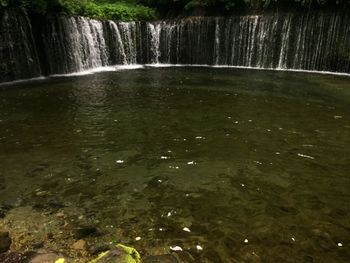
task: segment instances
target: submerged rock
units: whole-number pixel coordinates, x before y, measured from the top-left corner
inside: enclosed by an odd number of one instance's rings
[[[87,251],[88,247],[87,242],[85,240],[81,239],[77,241],[72,245],[72,247],[74,250]]]
[[[178,259],[175,256],[168,254],[164,255],[162,255],[148,256],[144,257],[142,261],[144,263],[179,263]]]
[[[89,226],[85,226],[83,227],[79,227],[75,229],[72,231],[74,238],[78,240],[89,236],[100,236],[101,234],[99,230],[95,227]]]
[[[90,263],[140,263],[140,255],[137,251],[136,249],[121,244],[117,244],[115,248],[106,252],[102,253],[95,259],[89,262]]]
[[[9,236],[9,232],[0,232],[0,253],[3,253],[8,251],[11,245],[12,241],[11,237]]]
[[[33,255],[33,252],[20,253],[16,252],[10,252],[12,253],[0,254],[0,262],[13,263],[28,263],[28,262]]]
[[[39,254],[35,254],[30,260],[29,263],[65,263],[67,262],[63,256],[62,255],[58,255],[54,253],[43,253]]]
[[[97,246],[93,246],[89,248],[89,253],[92,255],[97,255],[103,252],[110,250],[112,248],[108,245],[101,245]]]
[[[21,252],[12,252],[8,253],[0,254],[0,262],[13,263],[68,263],[68,262],[62,255],[53,253],[38,253],[34,252],[30,251],[32,252],[19,253]]]
[[[33,242],[32,248],[35,250],[42,248],[44,245],[44,241],[38,241],[34,243]]]
[[[66,263],[68,262],[62,255],[53,253],[38,253],[31,251],[22,253],[18,252],[12,252],[0,255],[0,262],[13,263]]]
[[[0,205],[0,218],[4,218],[9,210],[11,210],[13,207],[9,205]]]

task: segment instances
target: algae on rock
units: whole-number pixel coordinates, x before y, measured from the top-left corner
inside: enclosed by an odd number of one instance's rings
[[[121,244],[117,244],[115,248],[111,250],[102,253],[95,259],[89,262],[90,263],[140,263],[140,259],[141,259],[140,255],[136,249],[135,248],[126,246]]]

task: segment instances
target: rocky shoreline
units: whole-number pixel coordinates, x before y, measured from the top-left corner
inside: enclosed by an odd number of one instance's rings
[[[128,239],[122,229],[116,229],[109,231],[95,227],[90,220],[83,215],[77,216],[72,209],[61,209],[55,213],[35,211],[31,206],[14,208],[9,211],[0,218],[0,262],[13,263],[68,263],[72,262],[83,263],[101,263],[105,262],[120,263],[152,263],[157,262],[162,263],[193,262],[191,255],[181,251],[175,252],[167,251],[163,248],[153,248],[148,251],[143,250],[141,238],[138,237],[133,240]],[[142,260],[140,254],[143,255]]]

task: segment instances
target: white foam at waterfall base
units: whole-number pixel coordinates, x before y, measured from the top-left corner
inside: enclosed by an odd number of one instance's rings
[[[147,67],[152,68],[157,68],[180,67],[198,67],[213,68],[242,69],[251,70],[274,71],[292,72],[301,73],[320,74],[329,75],[333,75],[350,77],[349,73],[334,72],[328,71],[319,71],[296,69],[272,68],[249,67],[245,66],[218,65],[198,64],[175,64],[157,63],[152,64],[138,64],[122,65],[102,67],[97,68],[74,73],[64,74],[58,74],[48,76],[50,77],[61,77],[80,76],[92,74],[102,72],[110,72],[124,70],[129,70],[147,68]]]
[[[71,73],[65,74],[55,74],[48,76],[51,77],[62,77],[79,76],[88,75],[101,72],[110,72],[123,70],[127,70],[144,68],[144,65],[137,64],[133,64],[131,65],[124,65],[112,66],[100,67],[82,71],[78,72]]]
[[[175,67],[196,67],[217,68],[225,68],[253,70],[270,71],[279,71],[288,72],[307,73],[316,74],[333,75],[350,77],[350,73],[335,72],[327,71],[319,71],[309,70],[295,69],[273,68],[268,68],[252,67],[242,66],[220,65],[197,64],[163,64],[160,63],[156,64],[146,64],[143,66],[156,68]]]
[[[125,70],[129,70],[145,68],[145,65],[136,64],[134,65],[124,65],[112,66],[100,67],[88,70],[80,71],[81,72],[76,72],[64,74],[54,74],[47,76],[42,76],[33,78],[16,80],[14,81],[0,83],[0,86],[13,85],[28,82],[43,80],[52,78],[61,77],[68,77],[81,76],[93,74],[101,72],[109,72]]]
[[[39,77],[32,78],[26,79],[21,79],[13,81],[5,82],[0,83],[0,87],[1,86],[13,85],[27,82],[36,81],[47,79],[47,77],[41,76]]]
[[[330,75],[350,77],[350,73],[344,73],[325,71],[318,71],[295,69],[267,68],[251,67],[240,66],[218,65],[196,64],[164,64],[158,63],[156,64],[140,64],[124,65],[101,67],[97,68],[83,71],[79,72],[64,74],[56,74],[45,77],[44,76],[28,79],[24,79],[8,82],[0,83],[0,86],[19,84],[19,83],[43,80],[51,78],[62,77],[68,77],[81,76],[93,74],[101,72],[111,72],[125,70],[143,69],[150,68],[159,68],[182,67],[191,67],[206,68],[241,69],[251,70],[272,71],[276,71],[291,72],[302,73],[317,74]]]

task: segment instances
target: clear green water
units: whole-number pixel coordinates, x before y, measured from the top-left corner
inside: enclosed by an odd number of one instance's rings
[[[346,77],[297,73],[205,68],[148,68],[65,78],[60,78],[0,88],[0,203],[16,206],[32,205],[43,209],[78,208],[101,229],[112,236],[116,228],[123,230],[127,241],[143,251],[156,248],[169,252],[169,246],[180,246],[198,262],[350,262],[350,79]],[[195,245],[202,245],[203,251],[197,251]],[[138,236],[143,237],[138,243],[134,239]],[[38,191],[47,193],[43,199]],[[184,227],[189,228],[191,232],[182,231]]]

